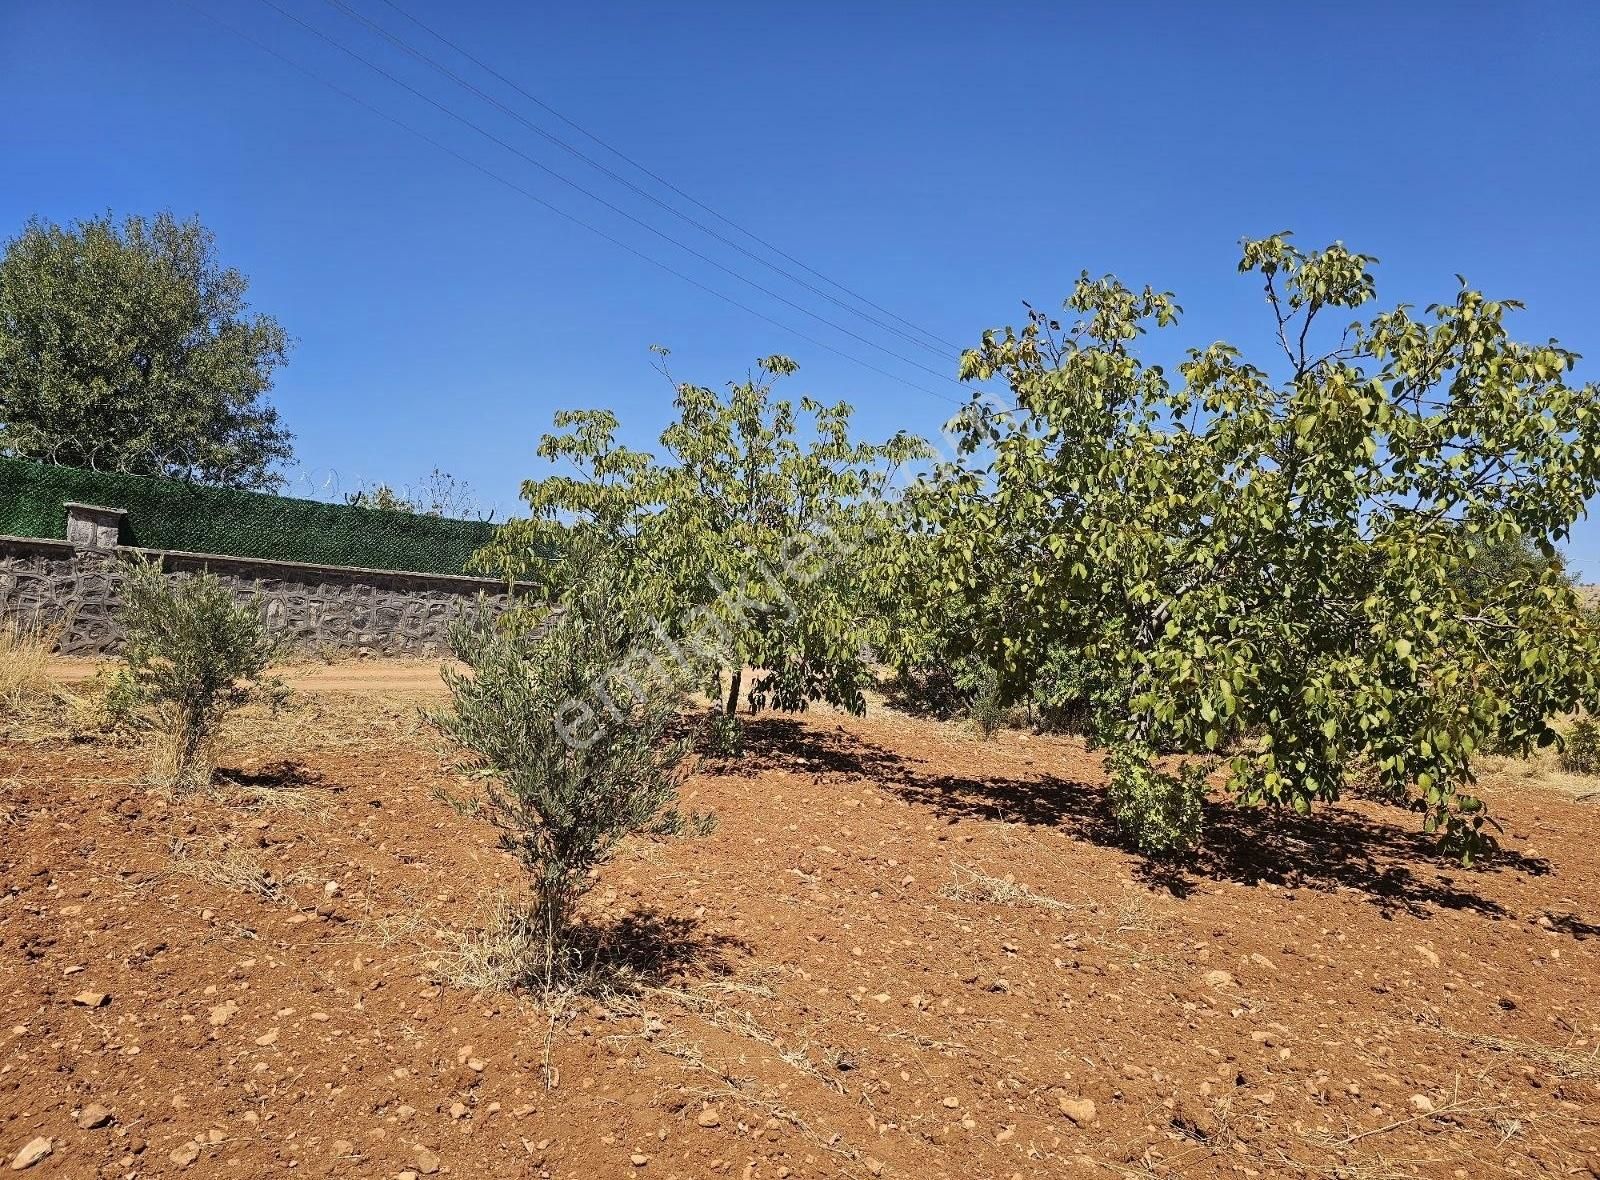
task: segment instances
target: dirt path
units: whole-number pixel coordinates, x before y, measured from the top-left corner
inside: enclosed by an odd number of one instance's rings
[[[297,690],[312,693],[346,693],[374,697],[438,697],[443,691],[440,676],[441,660],[352,660],[333,663],[292,663],[277,670]],[[49,675],[64,685],[75,685],[91,680],[103,661],[84,659],[55,659],[50,664]]]
[[[485,827],[437,798],[458,785],[416,715],[434,666],[353,665],[312,670],[290,714],[247,719],[230,738],[231,785],[213,797],[169,802],[141,787],[142,751],[58,743],[0,745],[0,1150],[7,1159],[38,1136],[52,1143],[35,1176],[404,1176],[782,1180],[805,1178],[1600,1176],[1600,864],[1592,807],[1525,787],[1488,786],[1509,853],[1473,872],[1437,856],[1406,813],[1363,804],[1332,807],[1310,820],[1213,808],[1207,855],[1188,869],[1153,876],[1115,843],[1102,810],[1098,758],[1073,741],[1002,734],[995,740],[891,713],[756,718],[742,763],[702,763],[685,785],[686,804],[721,816],[708,838],[635,841],[601,871],[587,909],[592,932],[632,966],[639,989],[548,1010],[524,995],[474,992],[476,938],[519,875]]]

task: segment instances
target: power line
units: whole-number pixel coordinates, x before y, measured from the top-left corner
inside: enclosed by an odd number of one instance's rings
[[[215,16],[194,0],[181,0],[223,29],[241,38],[306,77],[562,218],[587,230],[611,244],[735,308],[798,338],[900,384],[958,406],[964,403],[869,362],[780,321],[682,272],[547,200],[523,186],[314,72],[255,36]]]
[[[782,258],[861,303],[926,337],[948,351],[960,352],[962,348],[880,305],[805,263],[701,201],[595,134],[410,13],[393,0],[382,0],[388,7],[447,47],[611,154],[691,204]],[[541,129],[542,134],[609,175],[615,174]],[[720,240],[726,240],[669,205],[663,206]],[[377,29],[376,24],[357,14],[360,19]],[[773,264],[752,254],[767,265]],[[793,281],[802,282],[791,274]]]
[[[709,255],[692,247],[522,151],[514,145],[410,84],[272,0],[259,0],[262,4],[303,28],[321,40],[510,153],[579,192],[619,216],[657,236],[703,262],[775,300],[873,349],[938,379],[958,383],[948,375],[883,345],[792,300],[727,266]]]
[[[706,235],[824,299],[850,314],[859,317],[915,346],[942,357],[959,350],[952,345],[935,344],[847,303],[831,293],[736,241],[637,184],[456,73],[434,58],[385,28],[342,0],[325,0],[328,4],[369,29],[388,42],[442,75],[590,167]],[[482,69],[526,95],[520,87],[469,55],[457,50]],[[933,336],[922,329],[915,329],[924,336]]]

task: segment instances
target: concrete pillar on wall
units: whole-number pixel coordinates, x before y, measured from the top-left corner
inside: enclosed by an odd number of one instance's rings
[[[104,551],[116,549],[119,541],[121,523],[127,514],[123,509],[77,503],[67,501],[67,540],[78,548]]]

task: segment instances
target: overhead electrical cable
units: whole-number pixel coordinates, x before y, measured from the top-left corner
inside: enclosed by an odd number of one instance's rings
[[[341,0],[325,0],[330,5],[406,53],[590,167],[711,238],[780,275],[813,294],[911,344],[946,359],[961,350],[952,345],[930,343],[920,328],[921,337],[852,305],[726,235],[641,186],[523,114]],[[457,48],[470,61],[528,97],[526,90]],[[638,164],[632,165],[652,176]]]
[[[195,0],[181,0],[226,31],[253,45],[302,75],[522,196],[561,218],[585,229],[613,245],[727,304],[795,337],[909,388],[958,406],[964,402],[941,392],[924,386],[837,347],[783,322],[679,270],[553,203],[522,185],[318,74],[259,38],[217,17]]]
[[[417,98],[515,156],[589,198],[615,214],[684,251],[697,259],[769,297],[873,349],[938,379],[958,384],[953,377],[879,343],[792,300],[731,268],[709,255],[680,241],[661,229],[575,181],[399,77],[272,0],[259,0],[264,5]]]
[[[695,197],[586,128],[408,11],[393,0],[382,0],[386,6],[451,50],[569,127],[664,188],[788,262],[872,309],[925,337],[937,345],[942,352],[961,352],[961,347],[899,315],[814,268]],[[581,156],[597,168],[603,167],[585,156]]]

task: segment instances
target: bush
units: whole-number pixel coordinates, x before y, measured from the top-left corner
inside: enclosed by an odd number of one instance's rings
[[[744,751],[744,735],[743,724],[738,716],[724,712],[720,707],[714,707],[708,720],[706,728],[706,744],[710,753],[723,758],[741,758]]]
[[[1600,774],[1600,727],[1592,717],[1584,716],[1579,718],[1565,735],[1560,757],[1561,768],[1570,773],[1588,775]]]
[[[986,666],[981,666],[975,676],[975,683],[967,711],[970,719],[984,738],[989,738],[1007,723],[1011,716],[1011,711],[1004,699],[998,675]]]
[[[125,665],[110,667],[101,664],[96,670],[92,680],[75,691],[70,699],[69,724],[74,740],[105,739],[121,740],[131,738],[139,729],[141,700],[140,691]]]
[[[1029,699],[1039,731],[1050,733],[1069,733],[1091,738],[1097,735],[1097,717],[1114,703],[1114,680],[1092,657],[1072,648],[1060,645],[1051,647],[1033,672]]]
[[[944,720],[963,715],[970,706],[973,694],[971,685],[963,674],[964,666],[958,662],[928,661],[897,669],[894,678],[887,686],[886,695],[890,703],[903,711]]]
[[[1109,797],[1118,826],[1140,852],[1152,856],[1178,855],[1195,848],[1201,837],[1207,767],[1202,763],[1188,763],[1173,774],[1157,769],[1146,760],[1118,748],[1107,761],[1110,772]]]
[[[278,644],[268,637],[256,610],[239,602],[218,578],[208,573],[169,579],[156,563],[138,560],[125,565],[119,618],[126,637],[123,658],[131,685],[160,738],[153,774],[163,784],[179,791],[208,784],[213,771],[216,735],[223,718],[263,692],[282,692],[281,683],[265,674],[279,652]]]
[[[465,769],[476,789],[458,803],[498,829],[500,846],[515,855],[527,871],[535,905],[521,929],[529,932],[516,978],[553,987],[574,976],[581,966],[570,952],[570,930],[578,900],[591,883],[590,870],[606,859],[621,839],[635,832],[672,830],[680,766],[692,742],[680,734],[688,674],[663,660],[645,665],[633,658],[651,637],[643,612],[629,604],[613,571],[589,565],[561,608],[533,627],[505,626],[484,615],[462,619],[451,630],[452,647],[471,673],[443,672],[452,696],[452,709],[429,717],[440,731],[471,753]]]

